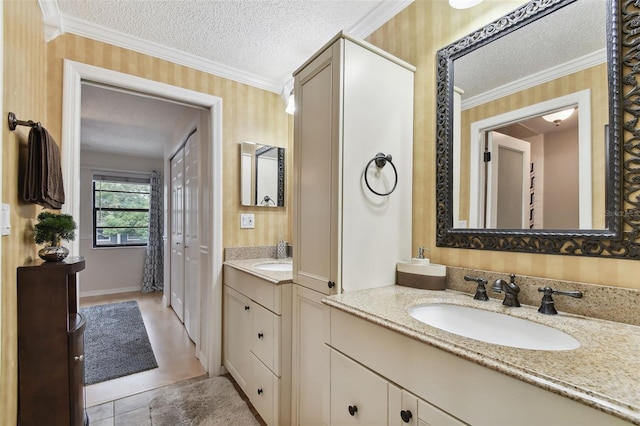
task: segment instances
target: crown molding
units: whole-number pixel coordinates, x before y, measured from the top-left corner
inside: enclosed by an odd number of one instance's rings
[[[140,39],[135,37],[62,14],[65,32],[71,33],[155,57],[235,81],[279,94],[282,86],[281,82],[270,80],[258,75],[250,73],[187,53],[156,43]]]
[[[602,49],[574,60],[565,63],[522,78],[478,95],[474,96],[462,101],[461,108],[463,111],[504,97],[512,94],[556,79],[607,62],[607,53],[606,49]]]
[[[50,41],[65,33],[70,33],[134,51],[178,64],[275,93],[280,94],[283,89],[283,83],[265,78],[259,75],[251,73],[156,43],[144,40],[60,13],[57,0],[38,0],[42,12],[46,42]],[[350,34],[360,38],[365,38],[412,3],[415,0],[385,0],[377,6],[349,30]]]
[[[48,42],[56,38],[64,33],[61,17],[58,6],[57,0],[38,0],[39,5],[42,13],[45,41]]]
[[[364,39],[370,35],[397,14],[414,2],[414,0],[385,0],[377,6],[347,31],[352,36]]]

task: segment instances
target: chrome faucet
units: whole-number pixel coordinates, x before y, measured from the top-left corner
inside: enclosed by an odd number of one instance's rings
[[[520,291],[520,287],[515,283],[515,274],[511,274],[509,283],[502,279],[496,279],[492,285],[492,291],[498,293],[502,293],[504,290],[505,296],[502,304],[506,306],[513,307],[519,307],[521,306],[518,300],[518,295]]]

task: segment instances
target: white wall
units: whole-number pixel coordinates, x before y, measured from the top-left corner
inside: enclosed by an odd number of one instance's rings
[[[79,239],[80,255],[86,258],[86,268],[80,275],[80,296],[88,296],[141,290],[143,269],[146,247],[97,248],[92,247],[93,210],[92,193],[92,168],[146,172],[154,170],[163,171],[163,160],[124,156],[81,150],[80,191],[80,210]]]

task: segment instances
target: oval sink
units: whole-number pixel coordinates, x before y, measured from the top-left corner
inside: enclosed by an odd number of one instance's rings
[[[580,344],[576,339],[560,330],[545,325],[504,314],[470,307],[446,304],[429,304],[412,307],[408,313],[418,321],[451,333],[488,343],[525,349],[553,351],[571,350],[579,348]]]
[[[267,263],[264,263],[253,266],[257,269],[268,271],[288,272],[292,271],[292,263],[278,262],[271,262]]]

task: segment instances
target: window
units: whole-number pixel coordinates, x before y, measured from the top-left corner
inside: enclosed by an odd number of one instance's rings
[[[147,246],[148,240],[150,193],[150,185],[149,178],[114,172],[103,172],[93,174],[93,247]]]

